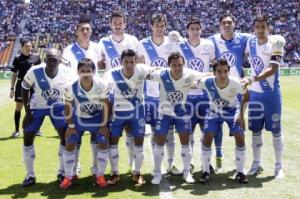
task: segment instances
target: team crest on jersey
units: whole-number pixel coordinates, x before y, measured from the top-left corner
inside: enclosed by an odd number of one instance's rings
[[[144,79],[144,75],[142,74],[140,74],[137,78],[138,81],[142,81]]]
[[[188,76],[185,80],[185,81],[186,84],[190,84],[192,81],[193,80],[189,77]]]
[[[226,51],[221,54],[221,58],[226,59],[230,67],[231,65],[231,67],[234,66],[236,64],[237,58],[235,54],[229,51]]]
[[[120,56],[116,56],[111,59],[111,64],[112,68],[114,68],[120,66],[121,66]]]
[[[121,92],[121,95],[124,97],[122,98],[129,99],[135,97],[136,97],[138,90],[139,89],[128,89],[128,90]]]
[[[188,65],[188,67],[194,70],[199,71],[203,71],[204,65],[203,61],[201,59],[197,58],[191,58],[193,59],[189,60]]]
[[[220,99],[214,99],[214,101],[213,101],[216,106],[220,108],[228,107],[229,103],[227,100],[222,99],[218,98]]]
[[[183,99],[183,93],[179,91],[170,91],[172,92],[167,92],[166,95],[166,100],[169,102],[174,103],[178,103],[182,101]]]
[[[44,99],[51,103],[56,101],[60,94],[60,92],[56,89],[49,89],[42,91],[41,95],[45,98]]]
[[[167,63],[165,59],[161,58],[157,58],[153,60],[151,64],[151,66],[159,67],[163,67],[166,68],[167,67]]]
[[[80,111],[81,111],[90,115],[94,115],[97,111],[98,109],[97,110],[97,105],[93,103],[87,102],[85,102],[81,104],[80,107]]]
[[[264,68],[264,64],[261,58],[257,56],[253,56],[251,59],[251,64],[253,68],[256,73],[260,73]]]

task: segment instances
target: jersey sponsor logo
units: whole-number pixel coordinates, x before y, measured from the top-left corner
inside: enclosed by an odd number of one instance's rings
[[[204,64],[202,60],[198,58],[191,58],[193,59],[189,60],[188,65],[188,67],[194,70],[198,71],[202,71],[204,67]]]
[[[122,65],[121,64],[120,56],[116,56],[111,59],[111,64],[112,68],[114,68]]]
[[[214,99],[213,101],[215,105],[219,108],[221,108],[228,107],[229,103],[227,100],[221,99]]]
[[[58,98],[60,94],[60,92],[56,89],[49,89],[42,91],[41,95],[45,98],[44,99],[48,101],[49,102],[55,102]]]
[[[235,65],[237,60],[237,56],[233,53],[229,51],[226,51],[221,54],[221,58],[226,59],[229,65],[230,67],[231,65],[231,67]]]
[[[80,107],[80,111],[81,111],[90,115],[94,115],[98,110],[97,105],[93,103],[87,102],[85,102],[81,104]]]
[[[169,102],[174,103],[178,103],[182,101],[183,99],[183,93],[179,91],[173,91],[171,92],[167,92],[166,95],[166,100]]]
[[[138,90],[139,89],[129,89],[125,91],[120,92],[122,93],[120,94],[124,97],[122,98],[128,99],[136,97]]]
[[[251,64],[255,72],[258,74],[264,69],[264,64],[261,58],[257,56],[253,56],[251,59]]]
[[[167,63],[165,59],[161,58],[157,58],[153,60],[151,64],[151,66],[159,67],[163,67],[166,68],[167,67]]]

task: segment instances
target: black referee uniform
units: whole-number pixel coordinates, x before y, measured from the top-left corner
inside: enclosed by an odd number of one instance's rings
[[[15,57],[13,61],[13,66],[11,70],[12,72],[17,73],[17,78],[15,86],[15,101],[18,102],[22,102],[21,89],[21,84],[27,72],[30,68],[31,66],[41,64],[41,60],[39,55],[34,53],[32,53],[28,56],[24,55],[25,54],[20,54]]]

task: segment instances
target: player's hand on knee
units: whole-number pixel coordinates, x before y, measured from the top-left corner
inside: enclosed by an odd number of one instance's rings
[[[245,129],[245,121],[243,117],[240,117],[236,119],[236,123],[238,123],[244,131]]]
[[[107,139],[108,140],[110,136],[110,132],[109,128],[105,125],[106,126],[101,126],[99,132],[100,134],[104,135]]]
[[[32,115],[30,111],[27,113],[26,113],[24,118],[23,121],[22,125],[23,129],[29,125],[31,123],[32,119]]]

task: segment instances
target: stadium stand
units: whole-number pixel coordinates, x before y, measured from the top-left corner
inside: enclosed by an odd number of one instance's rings
[[[52,46],[62,49],[70,43],[74,41],[74,31],[75,25],[79,18],[83,15],[89,16],[93,24],[94,32],[91,40],[98,41],[102,37],[110,33],[109,22],[109,17],[112,11],[117,10],[123,11],[127,17],[127,32],[136,36],[140,39],[151,34],[149,18],[155,12],[161,12],[166,14],[169,20],[167,30],[177,30],[184,36],[186,36],[185,27],[185,22],[192,16],[196,16],[201,19],[203,28],[203,36],[207,37],[219,31],[219,17],[225,12],[230,12],[237,18],[237,25],[236,30],[242,32],[252,32],[252,21],[255,15],[259,13],[268,14],[271,20],[273,26],[272,33],[283,35],[287,39],[285,62],[300,62],[300,8],[298,0],[285,1],[277,0],[222,0],[218,1],[180,0],[170,0],[162,1],[158,0],[148,1],[133,0],[129,1],[119,0],[114,1],[98,0],[73,0],[59,1],[51,0],[47,1],[31,0],[30,6],[25,7],[21,5],[22,0],[5,0],[0,2],[0,6],[4,11],[0,17],[11,22],[2,24],[0,35],[0,50],[4,42],[8,41],[8,35],[15,37],[18,32],[13,30],[18,30],[18,24],[22,16],[26,18],[25,28],[22,32],[22,37],[33,38],[35,49],[43,55],[43,49]]]

